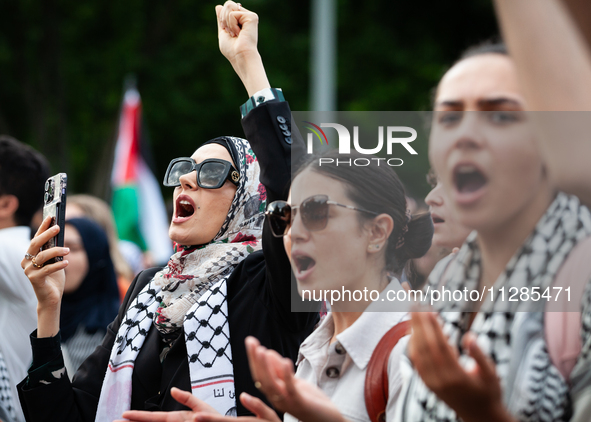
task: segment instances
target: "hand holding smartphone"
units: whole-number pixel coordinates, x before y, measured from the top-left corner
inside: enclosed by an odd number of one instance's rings
[[[47,179],[45,185],[43,215],[43,220],[51,215],[52,219],[50,226],[59,225],[60,229],[59,233],[42,246],[42,250],[49,249],[58,246],[63,248],[64,242],[64,226],[65,220],[66,198],[67,176],[65,173],[60,173]],[[58,257],[49,259],[45,264],[51,264],[64,259],[59,255]]]

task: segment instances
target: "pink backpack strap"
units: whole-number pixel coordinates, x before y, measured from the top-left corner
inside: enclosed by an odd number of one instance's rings
[[[582,348],[581,341],[581,323],[580,302],[587,284],[591,278],[591,236],[579,242],[570,253],[557,274],[552,287],[563,287],[562,291],[557,302],[551,301],[547,302],[544,317],[544,334],[549,354],[553,364],[558,368],[564,379],[568,380]],[[563,290],[570,287],[570,303],[568,297]]]

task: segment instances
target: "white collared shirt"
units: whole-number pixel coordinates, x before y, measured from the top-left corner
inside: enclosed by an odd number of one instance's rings
[[[336,336],[337,340],[330,345],[330,341],[334,334],[334,320],[330,312],[320,325],[301,345],[298,358],[296,376],[318,386],[331,400],[346,418],[352,421],[369,422],[369,417],[365,406],[364,389],[366,370],[374,349],[387,331],[400,322],[409,319],[408,312],[375,312],[383,306],[382,301],[388,290],[397,290],[402,289],[397,279],[393,279],[377,301],[372,303],[351,326]],[[404,336],[391,352],[388,365],[389,395],[386,412],[387,419],[391,420],[402,385],[399,369],[399,363],[406,349],[409,336]],[[285,414],[284,422],[292,422],[298,420],[289,414]]]

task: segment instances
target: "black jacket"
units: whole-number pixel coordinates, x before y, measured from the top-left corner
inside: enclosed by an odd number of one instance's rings
[[[318,319],[318,313],[291,313],[291,296],[298,293],[291,281],[291,270],[282,239],[273,237],[266,221],[263,232],[263,250],[252,253],[236,267],[228,280],[228,318],[233,361],[237,407],[239,416],[249,414],[237,398],[241,392],[264,398],[254,386],[249,370],[244,341],[247,335],[255,336],[264,345],[295,361],[300,344],[311,332]],[[129,304],[160,268],[153,268],[139,274],[130,287],[117,317],[110,325],[101,346],[82,364],[71,383],[66,377],[50,384],[28,389],[25,380],[18,385],[19,396],[27,421],[94,421],[101,387],[116,334]],[[287,102],[271,101],[258,106],[242,120],[244,131],[259,161],[261,169],[260,179],[267,189],[267,202],[287,197],[291,174],[292,152],[298,157],[303,156],[304,146],[300,136],[291,134],[291,114]],[[176,410],[187,409],[170,397],[170,389],[174,386],[190,392],[189,370],[184,335],[173,346],[161,365],[159,358],[163,342],[153,325],[136,360],[132,380],[131,410]],[[34,344],[47,339],[33,340],[34,354],[45,353]],[[286,121],[289,129],[285,129]]]

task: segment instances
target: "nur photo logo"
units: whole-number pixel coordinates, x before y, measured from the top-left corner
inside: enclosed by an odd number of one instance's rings
[[[404,161],[400,158],[389,157],[393,154],[395,146],[402,146],[410,154],[415,156],[419,153],[409,144],[417,139],[417,132],[414,128],[407,126],[378,126],[368,132],[377,134],[377,142],[372,143],[372,139],[368,139],[362,144],[360,138],[358,125],[353,126],[353,137],[347,126],[336,123],[320,123],[319,125],[309,121],[302,121],[306,124],[305,128],[309,131],[306,138],[307,142],[307,154],[314,154],[314,142],[316,138],[320,143],[320,148],[330,146],[327,135],[323,128],[330,128],[336,130],[338,138],[338,148],[339,154],[350,154],[352,146],[359,154],[370,155],[384,155],[384,146],[386,157],[378,157],[358,158],[354,160],[336,160],[329,158],[319,158],[319,165],[328,164],[345,165],[368,166],[373,159],[379,166],[382,161],[391,166],[401,166]],[[376,145],[368,148],[368,144]]]

